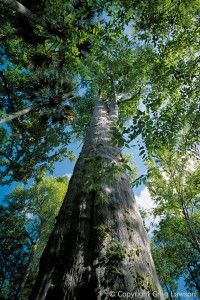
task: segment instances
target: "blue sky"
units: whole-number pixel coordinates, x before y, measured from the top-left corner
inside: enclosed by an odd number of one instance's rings
[[[71,162],[66,158],[64,161],[55,163],[54,176],[65,176],[63,175],[70,177],[70,176],[73,172],[75,162]],[[138,168],[138,177],[146,172],[146,169],[139,154],[139,150],[136,144],[135,147],[131,147],[130,149],[126,148],[123,152],[133,153],[133,159],[135,162],[135,164]],[[6,194],[10,193],[14,188],[23,183],[14,183],[9,186],[0,186],[0,203],[2,202]],[[82,148],[82,142],[80,141],[75,141],[69,145],[68,148],[69,151],[73,151],[75,154],[77,158]],[[139,197],[139,196],[141,192],[144,188],[144,186],[139,186],[138,188],[134,188],[134,191],[135,195]]]
[[[147,209],[151,209],[154,205],[147,188],[143,185],[133,189],[136,199],[137,203],[143,208]],[[73,172],[75,162],[71,162],[67,159],[66,159],[62,162],[57,162],[55,165],[54,176],[66,176],[70,177]],[[128,148],[124,149],[124,151],[125,152],[133,153],[133,159],[135,162],[135,166],[139,167],[138,168],[138,176],[145,174],[146,170],[146,168],[143,163],[141,158],[139,155],[139,148],[135,142],[135,147],[131,147],[129,150]],[[0,187],[0,203],[1,203],[5,196],[7,194],[13,190],[13,188],[20,184],[21,183],[15,183],[10,186],[8,186]],[[77,158],[82,148],[82,144],[80,140],[79,142],[75,142],[70,145],[69,144],[68,150],[70,151],[74,151],[74,152]],[[180,278],[179,282],[178,292],[181,293],[186,293],[186,290],[185,290],[183,278]],[[181,296],[180,298],[174,297],[174,299],[187,300],[195,300],[198,298],[196,297]],[[147,227],[151,226],[151,222],[153,221],[153,218],[148,218],[146,222]]]
[[[147,188],[143,185],[133,189],[136,199],[137,203],[143,208],[147,209],[151,209],[154,205]],[[67,176],[70,178],[73,172],[75,162],[70,162],[67,158],[62,162],[57,162],[55,165],[54,176]],[[132,153],[135,164],[138,168],[138,176],[146,173],[146,169],[140,156],[139,155],[139,148],[135,142],[134,147],[124,149],[123,153],[124,152]],[[16,186],[20,185],[20,183],[14,183],[10,186],[6,186],[0,187],[0,202],[1,204],[6,194],[10,193]],[[81,150],[82,146],[81,140],[78,142],[74,142],[68,146],[68,150],[74,152],[77,158]],[[186,291],[184,287],[184,282],[182,277],[179,281],[179,285],[178,292],[182,293]],[[183,300],[189,299],[192,300],[197,299],[197,297],[180,296],[179,298],[175,297],[173,298]],[[148,227],[151,225],[152,219],[148,219],[146,222]],[[0,70],[3,68],[0,66]]]
[[[137,188],[134,188],[134,193],[136,197],[138,204],[145,208],[149,209],[153,207],[153,202],[151,198],[147,188],[142,185]],[[76,163],[72,163],[67,159],[66,158],[63,162],[59,162],[55,164],[54,176],[65,176],[63,175],[70,177],[70,176],[73,172],[74,164]],[[133,158],[135,162],[135,164],[138,168],[138,176],[145,174],[146,170],[141,158],[139,155],[139,151],[137,146],[129,149],[125,149],[124,153],[125,152],[133,153]],[[10,186],[8,186],[0,187],[0,203],[1,203],[5,196],[7,194],[13,190],[13,188],[20,184],[21,183],[14,183]],[[73,150],[77,157],[78,157],[79,154],[81,150],[81,146],[82,146],[81,142],[77,142],[72,144],[68,147],[69,151]],[[182,278],[179,281],[179,287],[178,292],[186,292],[184,287],[184,283]],[[182,300],[191,299],[189,300],[198,299],[195,297],[182,297],[178,298]],[[130,31],[129,27],[125,27],[125,31],[128,36],[130,36]],[[4,66],[0,66],[0,70],[4,68]]]

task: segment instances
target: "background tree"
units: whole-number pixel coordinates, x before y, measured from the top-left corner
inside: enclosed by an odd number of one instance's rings
[[[1,275],[0,279],[1,285],[1,296],[7,299],[27,299],[36,277],[38,270],[40,257],[55,223],[55,219],[58,213],[68,186],[68,182],[66,177],[49,178],[43,177],[40,182],[34,182],[31,187],[27,189],[23,186],[19,186],[14,189],[12,193],[8,194],[5,199],[4,205],[1,205],[1,229],[0,233],[1,245],[0,253],[1,261]]]
[[[188,151],[187,155],[183,156],[173,152],[169,152],[165,151],[156,156],[156,167],[152,168],[152,163],[148,186],[152,197],[157,205],[153,212],[160,220],[159,224],[154,232],[153,241],[153,254],[161,280],[163,285],[169,293],[177,290],[176,282],[178,278],[183,277],[188,291],[199,293],[199,259],[200,251],[199,247],[200,229],[199,206],[199,160],[194,152]],[[160,264],[161,256],[163,264]]]

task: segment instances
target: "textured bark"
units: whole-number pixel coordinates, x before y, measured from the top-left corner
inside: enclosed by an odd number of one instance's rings
[[[108,299],[122,299],[122,292],[129,293],[137,293],[130,299],[164,299],[155,270],[150,251],[149,239],[143,225],[131,187],[125,173],[112,174],[111,170],[113,165],[120,167],[120,148],[111,146],[112,133],[110,129],[111,124],[117,120],[117,105],[114,101],[110,103],[103,102],[99,97],[95,107],[91,124],[87,134],[83,148],[75,167],[74,173],[70,181],[67,194],[62,206],[54,229],[41,259],[39,275],[29,300],[57,300]],[[96,169],[103,161],[101,171],[107,167],[101,178],[91,173],[91,162],[96,163]],[[108,204],[102,201],[97,204],[100,192]],[[96,181],[96,187],[87,185],[90,180]],[[110,175],[114,180],[108,180]],[[99,185],[102,190],[97,190]]]

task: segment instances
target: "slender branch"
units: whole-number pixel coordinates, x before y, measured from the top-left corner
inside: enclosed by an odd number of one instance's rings
[[[21,149],[18,154],[15,158],[15,161],[9,159],[10,163],[7,167],[2,173],[1,175],[0,173],[0,181],[9,174],[10,170],[12,170],[13,167],[15,167],[21,156],[23,151],[22,149],[24,148],[22,146]],[[5,153],[4,156],[8,158],[8,157]],[[8,180],[7,182],[9,183],[10,181]],[[6,182],[7,181],[3,182],[6,183]],[[3,155],[3,152],[2,153]]]
[[[197,236],[191,223],[190,217],[188,213],[188,210],[185,204],[184,203],[183,199],[181,197],[181,202],[183,214],[184,214],[185,218],[187,224],[191,235],[194,240],[194,243],[196,247],[200,254],[200,244]]]
[[[12,164],[11,164],[7,167],[8,168],[4,170],[2,174],[0,174],[0,181],[5,177],[6,177],[12,168]]]
[[[7,159],[10,163],[14,163],[13,162],[9,157],[8,155],[1,151],[0,150],[0,155],[1,155],[7,158]]]
[[[32,238],[26,230],[24,236],[26,236],[30,241],[32,246],[36,244],[36,243]]]
[[[118,102],[119,105],[124,103],[125,102],[131,101],[134,100],[135,97],[139,95],[140,95],[143,85],[139,88],[139,91],[129,98],[122,100]]]
[[[14,112],[15,110],[14,106],[10,92],[8,83],[6,78],[2,71],[0,71],[0,76],[2,77],[4,85],[4,88],[8,97],[9,102],[11,107]]]
[[[188,270],[191,277],[195,284],[195,286],[197,289],[200,294],[200,285],[197,278],[197,281],[196,278],[193,274],[193,267],[188,264],[187,266],[187,270]]]

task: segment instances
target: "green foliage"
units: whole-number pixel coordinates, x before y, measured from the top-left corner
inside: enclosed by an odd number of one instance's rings
[[[98,226],[100,227],[95,227],[95,228],[102,239],[104,241],[106,241],[110,236],[111,227],[110,226],[104,227],[106,226]]]
[[[87,174],[88,174],[85,180],[84,185],[84,190],[87,191],[90,189],[94,190],[96,194],[96,204],[100,203],[101,202],[109,203],[109,195],[106,194],[102,184],[105,183],[109,185],[113,183],[115,175],[120,173],[120,170],[116,163],[114,162],[109,163],[106,158],[96,157],[94,158],[85,158],[85,161],[87,161],[86,168]]]
[[[58,213],[66,192],[68,186],[67,177],[47,178],[43,177],[41,181],[33,183],[31,187],[27,189],[23,186],[19,186],[14,189],[12,193],[7,195],[4,202],[4,206],[0,206],[1,223],[0,236],[1,244],[0,255],[1,259],[0,270],[0,280],[1,286],[0,295],[10,299],[16,295],[22,283],[23,275],[27,272],[27,279],[20,299],[27,299],[31,290],[37,274],[39,266],[39,261],[40,257],[55,223],[55,219]],[[29,270],[27,269],[30,262]]]
[[[120,123],[119,129],[113,128],[114,139],[113,143],[122,147],[128,145],[122,133],[128,133],[131,141],[140,134],[145,143],[146,149],[141,149],[140,155],[145,159],[148,155],[152,155],[155,148],[166,146],[170,149],[176,145],[180,135],[184,136],[177,147],[183,152],[186,145],[190,146],[198,142],[198,135],[199,122],[197,101],[198,71],[198,52],[196,39],[198,26],[198,8],[194,0],[191,6],[175,1],[172,6],[169,1],[151,3],[146,0],[142,4],[137,1],[131,5],[126,1],[116,1],[112,4],[101,2],[79,1],[64,3],[46,1],[41,7],[36,3],[30,5],[30,9],[48,22],[49,29],[43,28],[26,20],[27,28],[34,36],[23,33],[19,15],[3,6],[1,12],[7,22],[2,23],[1,33],[3,37],[2,57],[10,69],[5,70],[1,78],[3,94],[2,103],[6,100],[7,104],[0,108],[3,116],[36,103],[41,102],[45,105],[35,112],[14,121],[7,132],[7,136],[16,132],[19,137],[24,133],[23,139],[29,148],[44,141],[40,148],[46,146],[45,157],[37,148],[27,157],[27,150],[22,143],[15,138],[13,147],[8,150],[2,149],[2,177],[10,174],[10,179],[18,180],[35,175],[39,166],[50,170],[57,159],[62,159],[67,152],[66,148],[70,136],[66,129],[66,119],[63,115],[63,107],[65,103],[73,108],[76,118],[72,124],[73,132],[79,137],[84,137],[92,113],[94,98],[100,89],[106,102],[113,94],[110,83],[110,78],[114,78],[116,93],[118,98]],[[24,174],[20,168],[22,160],[14,160],[21,154],[16,152],[16,148],[24,149],[25,161],[32,160],[33,167]],[[124,35],[124,24],[128,25],[133,27],[134,42],[128,36]],[[61,147],[60,154],[50,155],[50,148]],[[133,125],[124,128],[124,122],[133,117]],[[109,17],[108,21],[101,18],[101,12],[103,8]],[[78,94],[79,87],[87,91],[81,98]],[[137,108],[142,102],[145,107],[145,112]],[[28,144],[28,138],[33,142]],[[48,138],[49,133],[53,135]]]
[[[126,172],[128,176],[130,182],[134,182],[138,172],[138,168],[135,165],[135,161],[133,159],[133,154],[131,153],[127,153],[123,152],[122,155],[122,159],[120,160],[122,163],[122,167]]]
[[[78,79],[81,59],[90,51],[90,38],[94,29],[98,26],[94,20],[94,16],[98,14],[101,10],[97,3],[83,2],[79,1],[66,3],[55,1],[51,3],[47,0],[42,4],[25,1],[24,5],[39,17],[47,21],[48,28],[43,28],[35,23],[30,21],[0,2],[1,14],[1,46],[0,53],[3,69],[0,73],[0,119],[33,105],[37,106],[31,112],[13,120],[6,125],[0,128],[2,138],[0,166],[1,170],[0,177],[2,185],[14,181],[25,181],[31,177],[36,177],[43,171],[52,171],[54,162],[63,160],[66,156],[70,157],[71,153],[67,151],[67,146],[71,140],[70,128],[65,127],[74,120],[75,111],[73,105],[77,98]],[[71,108],[71,112],[66,111],[66,108]]]
[[[199,163],[194,170],[189,169],[190,158],[187,154],[189,149],[199,144],[199,131],[200,125],[198,95],[199,87],[199,51],[198,47],[199,25],[199,11],[198,0],[186,1],[153,0],[135,1],[119,0],[111,1],[54,1],[46,0],[41,3],[37,1],[23,1],[24,5],[48,23],[45,28],[23,17],[0,3],[0,36],[1,40],[0,57],[3,67],[0,73],[0,119],[33,105],[38,107],[27,114],[15,119],[0,128],[0,176],[3,184],[10,183],[14,180],[26,182],[29,177],[40,177],[41,173],[47,170],[52,171],[54,162],[73,155],[67,149],[72,133],[78,138],[83,139],[90,122],[96,96],[101,91],[102,98],[107,104],[116,95],[119,108],[119,121],[111,126],[113,135],[112,146],[124,147],[138,136],[143,140],[138,153],[148,165],[148,173],[135,180],[135,170],[125,155],[118,166],[113,162],[109,163],[101,158],[87,159],[87,175],[84,188],[95,190],[98,201],[108,202],[107,195],[103,194],[101,185],[103,181],[112,184],[116,174],[126,171],[136,185],[149,181],[149,189],[157,204],[154,213],[162,219],[159,229],[155,235],[153,252],[157,263],[161,257],[164,261],[162,266],[157,265],[163,284],[173,290],[176,289],[175,281],[184,272],[189,272],[187,287],[191,289],[199,287],[194,278],[198,276],[197,262],[199,223],[198,209],[199,197]],[[31,243],[27,240],[26,233],[29,227],[32,240],[40,224],[39,205],[35,199],[35,209],[25,195],[25,190],[18,188],[12,196],[17,199],[15,205],[10,202],[7,209],[2,207],[2,213],[11,223],[2,228],[2,236],[8,232],[8,239],[14,236],[11,228],[14,223],[19,224],[20,240],[13,238],[13,243],[5,242],[16,266],[10,262],[9,277],[5,279],[10,285],[14,274],[19,277],[23,273],[18,271],[20,263],[25,270]],[[128,37],[124,33],[125,25],[133,28]],[[120,253],[120,246],[116,245],[109,254]],[[120,275],[118,266],[114,266],[111,273]],[[106,239],[108,232],[101,228],[100,232]],[[36,222],[27,217],[26,213],[33,214]],[[113,93],[111,81],[115,82],[115,93]],[[139,283],[144,279],[138,277]],[[184,258],[178,262],[178,257]],[[106,17],[102,17],[103,10]],[[32,191],[32,198],[36,193]]]
[[[115,278],[123,276],[123,274],[121,270],[120,269],[120,264],[123,260],[125,258],[125,254],[124,249],[118,241],[114,241],[107,250],[106,255],[106,261],[105,265],[106,267],[106,271],[107,277],[109,273],[110,278]]]
[[[104,202],[109,204],[109,194],[107,194],[105,190],[104,185],[105,184],[109,186],[115,181],[115,177],[122,172],[127,172],[128,177],[132,180],[135,179],[137,173],[137,169],[134,165],[134,161],[132,159],[132,154],[123,154],[121,158],[118,163],[114,161],[111,162],[104,158],[99,157],[91,158],[84,158],[86,162],[86,171],[88,175],[86,176],[84,184],[84,191],[88,191],[88,189],[93,189],[96,193],[96,205],[100,202]]]
[[[117,7],[115,13],[110,7],[110,15],[115,15],[120,21],[130,25],[133,29],[132,35],[135,43],[145,44],[135,49],[135,59],[133,65],[136,65],[135,80],[141,81],[141,84],[136,86],[133,93],[133,99],[129,97],[128,102],[124,101],[125,107],[132,106],[132,101],[138,97],[144,108],[143,113],[138,107],[132,112],[133,116],[133,125],[130,126],[129,137],[132,140],[141,135],[150,157],[155,150],[164,147],[171,149],[175,147],[180,151],[184,152],[186,148],[199,143],[199,108],[198,104],[199,78],[199,51],[198,47],[199,25],[199,8],[198,1],[195,0],[190,3],[185,1],[154,1],[146,0],[141,2],[136,1],[130,5],[127,1],[123,1],[123,8]]]
[[[27,72],[20,66],[12,65],[8,65],[6,70],[1,73],[1,87],[2,91],[0,101],[0,105],[3,115],[6,113],[10,114],[17,111],[38,103],[43,103],[43,108],[42,106],[35,111],[31,111],[28,115],[21,116],[20,119],[15,119],[6,126],[0,128],[2,137],[1,152],[1,160],[0,164],[1,170],[1,182],[8,183],[13,180],[17,181],[26,180],[31,177],[35,176],[43,170],[51,170],[55,161],[62,160],[66,155],[70,157],[71,153],[68,153],[66,146],[70,143],[71,134],[65,130],[66,122],[55,122],[55,116],[59,119],[64,108],[63,105],[62,94],[67,92],[66,87],[58,85],[55,78],[59,76],[58,72],[47,70],[48,76],[41,71],[36,71],[31,74],[28,70]],[[4,179],[8,174],[8,178]],[[27,163],[29,166],[27,169]]]

